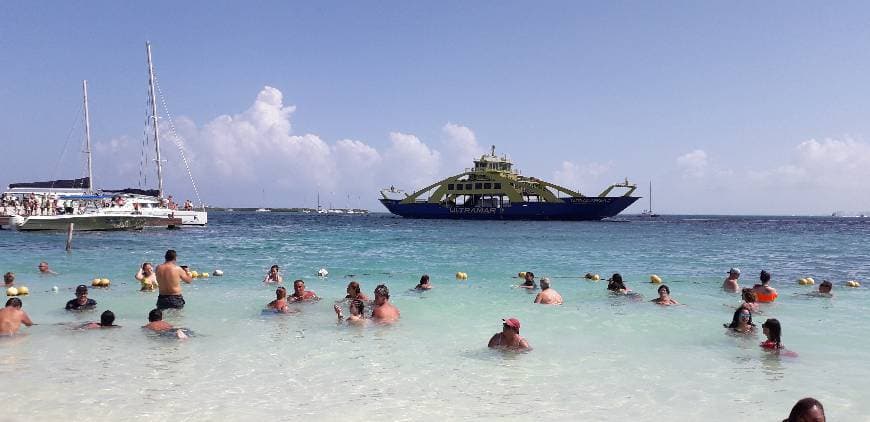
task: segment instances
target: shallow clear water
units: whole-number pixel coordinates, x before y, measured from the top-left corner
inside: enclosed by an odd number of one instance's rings
[[[95,420],[169,420],[335,419],[440,420],[501,418],[511,420],[782,420],[796,400],[811,395],[823,401],[830,420],[869,420],[870,404],[863,396],[870,386],[870,341],[866,334],[868,289],[842,287],[849,278],[870,282],[870,221],[857,219],[713,217],[666,217],[653,221],[603,222],[485,222],[405,220],[388,216],[310,216],[283,214],[212,213],[209,228],[131,233],[77,233],[72,254],[63,252],[64,234],[0,232],[0,272],[15,271],[18,283],[31,287],[24,308],[39,325],[23,330],[27,335],[0,340],[0,374],[6,386],[2,420],[56,420],[78,411]],[[140,293],[132,276],[142,261],[160,262],[166,248],[178,249],[181,262],[201,271],[224,270],[226,275],[185,286],[186,309],[166,317],[171,323],[195,330],[197,337],[185,341],[151,337],[139,330],[156,299],[155,293]],[[795,359],[767,354],[758,347],[761,338],[742,339],[726,335],[721,323],[729,322],[738,298],[719,289],[728,267],[743,268],[742,285],[754,282],[761,268],[771,270],[781,298],[754,318],[757,324],[772,316],[782,321],[784,345],[800,354]],[[387,283],[403,317],[396,326],[359,328],[336,325],[332,305],[351,278],[360,281],[368,295],[381,282]],[[273,262],[282,266],[286,282],[300,277],[324,300],[300,306],[300,314],[285,316],[261,315],[262,306],[274,297],[274,288],[259,283]],[[484,347],[505,316],[516,316],[534,350],[525,354],[503,354]],[[566,303],[558,308],[531,304],[534,295],[515,289],[517,272],[527,270],[552,278]],[[91,291],[99,311],[75,315],[62,310],[75,286],[98,276],[113,279],[112,288]],[[587,271],[605,275],[620,270],[630,287],[644,295],[645,301],[631,301],[606,295],[605,283],[582,280]],[[651,273],[661,275],[683,307],[662,308],[648,303],[657,287],[646,282]],[[70,324],[98,319],[103,309],[115,311],[121,330],[71,331]],[[798,286],[794,280],[807,276],[835,281],[833,300],[806,296],[814,287]],[[422,294],[407,291],[427,272],[437,287]],[[47,260],[60,275],[44,277],[35,273],[38,261]],[[323,266],[331,272],[326,280],[312,276]],[[455,281],[456,271],[468,272],[469,281]]]

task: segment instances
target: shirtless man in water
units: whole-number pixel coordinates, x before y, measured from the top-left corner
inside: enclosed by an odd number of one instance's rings
[[[159,291],[156,307],[161,310],[171,308],[180,309],[184,307],[185,303],[181,293],[182,293],[180,282],[191,283],[192,277],[187,268],[179,267],[176,263],[177,255],[176,251],[169,249],[165,254],[165,262],[157,267],[156,271],[156,275]]]
[[[400,313],[398,309],[393,304],[389,302],[389,289],[383,284],[377,286],[374,292],[375,296],[375,302],[372,317],[375,321],[385,323],[392,323],[399,319]]]
[[[493,348],[515,350],[526,350],[530,349],[530,345],[524,338],[519,335],[520,321],[515,318],[507,318],[503,320],[503,328],[502,332],[493,335],[488,344],[488,348]]]
[[[22,310],[22,303],[20,299],[14,297],[9,299],[8,300],[4,308],[0,310],[0,336],[10,336],[17,333],[21,324],[23,324],[29,327],[33,324],[28,315]]]
[[[310,301],[319,299],[313,291],[305,289],[305,285],[304,281],[300,279],[294,281],[294,293],[287,299],[295,302],[304,301]]]
[[[540,282],[542,291],[536,295],[534,303],[541,304],[549,304],[560,305],[564,302],[561,296],[556,290],[551,288],[550,283],[550,279],[546,277],[540,279]]]
[[[291,310],[288,305],[287,298],[287,292],[285,287],[281,286],[276,289],[276,300],[272,301],[265,307],[279,313],[285,313],[298,312],[298,310]]]

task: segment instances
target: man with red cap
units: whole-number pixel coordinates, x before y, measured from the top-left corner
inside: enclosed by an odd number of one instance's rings
[[[517,350],[527,350],[531,348],[528,343],[524,338],[519,335],[520,325],[520,321],[515,318],[507,318],[503,320],[503,328],[501,333],[497,333],[493,335],[488,344],[488,347],[495,348]]]

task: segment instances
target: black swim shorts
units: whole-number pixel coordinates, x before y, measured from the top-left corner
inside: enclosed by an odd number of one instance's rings
[[[159,309],[170,309],[168,308],[180,309],[184,307],[185,301],[182,295],[158,295],[156,306]]]

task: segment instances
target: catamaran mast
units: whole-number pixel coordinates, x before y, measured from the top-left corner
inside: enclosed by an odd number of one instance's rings
[[[87,80],[83,80],[83,100],[84,122],[86,145],[87,162],[88,182],[89,183],[87,192],[92,194],[94,191],[93,187],[94,185],[94,181],[92,169],[92,161],[89,116],[88,101],[87,84]]]
[[[652,204],[652,193],[651,180],[649,183],[649,211],[651,215],[653,213]]]
[[[156,159],[158,183],[158,197],[163,199],[163,193],[162,160],[161,162],[158,122],[157,108],[155,90],[154,75],[152,61],[150,42],[146,41],[147,61],[148,65],[149,83],[149,93],[151,109],[151,113],[153,121],[154,137],[156,153]]]

